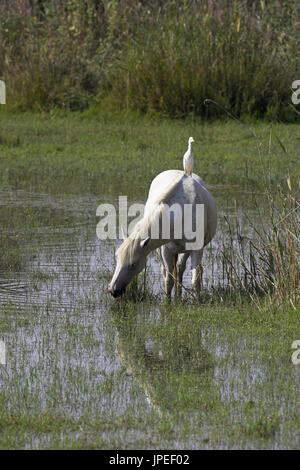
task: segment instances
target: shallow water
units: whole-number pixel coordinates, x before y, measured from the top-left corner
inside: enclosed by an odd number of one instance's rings
[[[0,299],[6,322],[0,337],[5,341],[7,353],[5,369],[0,370],[1,389],[9,393],[8,408],[31,411],[50,409],[61,410],[72,416],[95,415],[116,416],[137,411],[145,415],[154,413],[172,418],[167,397],[163,400],[158,396],[152,382],[159,378],[159,364],[165,363],[168,352],[164,344],[151,336],[134,334],[145,365],[141,376],[136,353],[131,348],[132,337],[118,327],[111,309],[113,301],[107,292],[107,286],[114,268],[114,243],[97,240],[95,214],[97,206],[104,198],[63,196],[31,193],[23,191],[1,191],[0,204],[18,213],[18,208],[37,208],[42,219],[44,208],[53,210],[53,218],[58,211],[73,216],[72,224],[42,223],[31,231],[27,229],[11,229],[11,236],[26,230],[27,235],[22,248],[24,256],[19,270],[1,270],[0,275]],[[208,368],[208,376],[214,383],[221,401],[231,406],[232,402],[249,399],[249,392],[259,390],[268,375],[268,368],[256,354],[245,372],[243,363],[229,362],[224,363],[223,359],[229,355],[232,344],[223,332],[207,327],[202,330],[201,345],[203,357],[210,355],[217,359]],[[210,248],[204,251],[204,287],[209,290],[225,276],[218,263],[218,248],[223,235],[221,226]],[[151,256],[149,262],[151,291],[163,301],[163,287],[159,263],[155,256]],[[137,322],[153,324],[162,321],[159,306],[155,302],[149,311],[144,311],[142,304],[137,307]],[[186,447],[195,448],[199,447],[199,435],[190,433],[186,438],[176,437],[163,443],[180,448]],[[245,350],[259,350],[259,339],[235,338],[235,354],[244,357]],[[235,206],[226,202],[223,188],[214,188],[219,204],[219,217],[225,214],[229,217],[234,217]],[[122,429],[119,436],[120,441],[126,442],[138,437],[145,440],[145,446],[149,448],[149,438],[142,429],[131,429],[129,435],[122,438]],[[47,435],[40,439],[34,437],[26,447],[47,446]],[[184,277],[184,285],[190,288],[190,275],[188,267]],[[193,370],[187,355],[184,367]],[[291,446],[295,445],[297,439],[294,433],[290,438]],[[227,447],[226,437],[217,447]],[[269,399],[261,391],[260,400]],[[281,447],[280,434],[275,445]],[[167,389],[166,379],[161,377],[162,383]],[[211,444],[202,443],[200,446],[210,448]],[[205,422],[200,432],[205,434]],[[151,435],[155,433],[154,429],[146,431]],[[110,439],[109,433],[104,434],[104,438]],[[177,424],[173,423],[176,436]],[[283,404],[284,413],[288,405]]]
[[[54,211],[64,211],[66,215],[72,215],[76,220],[61,226],[58,222],[51,226],[47,225],[35,226],[32,230],[33,236],[27,240],[23,249],[33,255],[32,259],[27,260],[24,266],[18,271],[7,271],[0,276],[0,283],[1,301],[15,301],[20,308],[28,306],[28,300],[34,305],[42,305],[48,300],[54,303],[60,291],[59,305],[65,305],[72,304],[69,288],[74,288],[76,284],[82,295],[89,294],[84,290],[91,286],[88,285],[96,276],[99,271],[112,274],[115,266],[115,251],[123,240],[109,241],[105,242],[98,239],[96,235],[96,225],[98,220],[95,215],[98,204],[104,201],[102,197],[87,196],[83,197],[59,195],[55,196],[44,193],[33,193],[21,191],[0,191],[0,206],[4,206],[15,210],[21,207],[37,208],[43,214],[43,208],[50,208]],[[226,192],[226,188],[213,186],[211,190],[215,192],[218,197],[218,210],[219,224],[217,234],[211,243],[204,251],[203,264],[204,268],[203,287],[209,289],[220,282],[223,276],[218,258],[221,242],[225,235],[222,229],[225,214],[229,221],[235,217],[236,207],[230,199],[231,205],[223,196]],[[159,260],[155,253],[149,256],[148,267],[150,274],[150,285],[154,294],[163,294],[163,285]],[[52,277],[51,284],[39,282],[39,289],[33,289],[32,276],[38,282],[38,272],[47,271],[47,276]],[[183,283],[187,288],[191,288],[190,260],[188,260]],[[3,229],[13,236],[19,232],[14,229]],[[239,222],[245,226],[245,221],[240,213]],[[241,193],[246,198],[248,193]],[[105,282],[109,283],[109,275]],[[112,200],[105,202],[117,203]],[[253,217],[256,211],[251,211]]]

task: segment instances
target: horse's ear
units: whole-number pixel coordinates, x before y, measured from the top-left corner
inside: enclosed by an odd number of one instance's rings
[[[150,241],[150,237],[145,238],[147,239],[141,240],[140,244],[141,248],[146,247],[149,241]]]

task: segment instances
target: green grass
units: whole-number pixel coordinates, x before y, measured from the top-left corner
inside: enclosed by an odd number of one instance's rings
[[[145,200],[148,188],[153,178],[161,171],[172,168],[182,168],[182,157],[186,149],[188,137],[192,135],[194,139],[195,171],[210,185],[226,185],[226,192],[237,192],[242,188],[253,189],[259,191],[265,189],[266,183],[263,173],[271,162],[271,180],[274,185],[286,183],[287,174],[291,175],[292,185],[295,186],[299,169],[298,146],[299,130],[296,124],[273,124],[272,129],[267,123],[257,122],[249,125],[263,142],[265,146],[257,142],[244,128],[233,122],[205,124],[200,121],[179,121],[135,116],[131,114],[104,115],[89,111],[85,113],[61,114],[14,114],[0,113],[0,133],[2,137],[0,144],[0,187],[6,187],[55,193],[89,193],[99,195],[105,199],[123,193],[136,200]],[[270,134],[275,153],[269,153]],[[287,149],[286,154],[277,141],[276,136]]]

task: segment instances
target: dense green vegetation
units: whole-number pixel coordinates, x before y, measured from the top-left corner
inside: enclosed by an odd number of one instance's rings
[[[7,106],[20,108],[51,109],[56,106],[74,109],[83,108],[93,102],[105,109],[131,109],[157,112],[163,115],[182,117],[193,115],[208,117],[222,115],[219,109],[212,107],[206,108],[203,103],[205,98],[212,98],[239,115],[249,115],[284,120],[294,120],[297,115],[291,111],[291,83],[298,78],[299,64],[299,4],[291,0],[269,1],[241,1],[177,0],[125,1],[37,0],[2,2],[0,8],[0,77],[7,82]]]

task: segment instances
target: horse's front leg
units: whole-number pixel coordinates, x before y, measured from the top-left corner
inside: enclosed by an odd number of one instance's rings
[[[203,269],[202,265],[203,249],[202,249],[198,251],[192,251],[191,256],[192,282],[192,286],[197,296],[199,296],[202,286],[202,281]]]
[[[177,268],[177,274],[175,288],[175,295],[177,298],[181,298],[182,292],[182,287],[183,275],[186,268],[186,263],[188,258],[190,254],[188,253],[182,253],[178,255]]]
[[[164,245],[161,249],[161,255],[163,263],[162,270],[164,276],[165,286],[165,292],[168,298],[172,297],[171,296],[171,294],[174,284],[174,273],[173,275],[174,267],[174,254]]]

